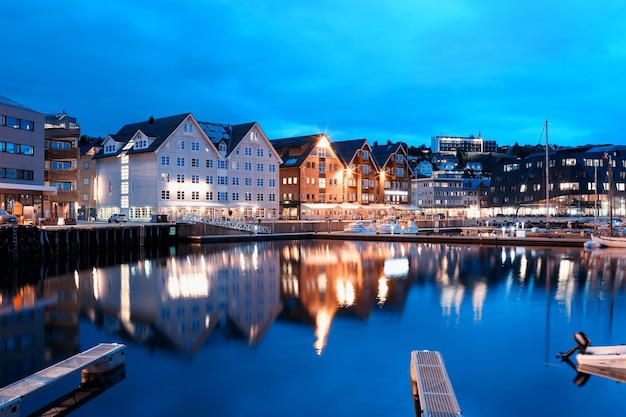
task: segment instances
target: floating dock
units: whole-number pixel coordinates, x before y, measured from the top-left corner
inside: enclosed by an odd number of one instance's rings
[[[67,386],[71,380],[80,377],[80,384],[89,385],[97,376],[113,372],[125,364],[125,345],[116,343],[110,344],[104,343],[57,363],[32,375],[0,389],[0,417],[8,417],[29,416],[44,410],[48,410],[52,407],[58,407],[58,400],[67,394],[68,390]],[[78,384],[74,384],[75,391]]]
[[[458,403],[440,353],[435,351],[413,351],[411,354],[410,371],[413,396],[417,416],[422,417],[458,417],[463,415]]]

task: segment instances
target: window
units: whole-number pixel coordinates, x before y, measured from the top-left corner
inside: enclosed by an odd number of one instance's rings
[[[246,177],[245,180],[245,186],[252,186],[252,178],[248,177]]]
[[[365,150],[362,150],[361,153],[361,159],[364,160],[368,160],[369,158],[369,152]]]
[[[257,187],[263,187],[264,185],[264,179],[262,178],[258,178],[257,181]]]
[[[194,133],[193,132],[193,124],[189,123],[185,123],[184,125],[183,123],[183,133],[188,134]],[[180,149],[184,149],[184,147],[182,148],[178,148]],[[183,143],[184,145],[184,142]]]
[[[161,199],[168,200],[170,199],[170,192],[167,190],[162,190],[161,193]]]
[[[250,147],[246,147],[244,150],[244,155],[247,156],[252,156],[252,148]]]
[[[214,193],[212,191],[208,191],[207,193],[206,191],[206,197],[205,197],[207,201],[213,201],[214,197]]]
[[[214,177],[210,175],[208,176],[206,176],[206,183],[209,184],[213,184],[214,182]]]
[[[257,149],[257,157],[263,157],[264,155],[264,150],[262,148],[258,148],[260,149]]]
[[[90,163],[88,162],[83,162],[83,169],[90,169]]]
[[[246,192],[245,194],[244,192],[244,197],[245,201],[252,201],[252,193],[248,192]]]
[[[199,183],[199,175],[192,175],[192,183],[197,184]]]
[[[177,191],[177,200],[184,200],[185,198],[185,192],[183,191]]]
[[[200,149],[200,143],[196,141],[193,141],[191,144],[191,150],[195,152],[198,152]]]
[[[276,165],[274,164],[269,164],[269,168],[268,168],[270,173],[275,173],[276,171]]]
[[[228,168],[226,160],[218,160],[218,169],[226,169]]]
[[[245,162],[244,165],[244,170],[247,171],[252,171],[252,163],[248,162]]]
[[[168,156],[162,156],[161,159],[161,165],[164,166],[169,166],[170,164],[170,157]]]
[[[180,150],[184,150],[185,148],[185,141],[182,140],[178,140],[177,143],[177,149]]]
[[[262,193],[258,193],[257,196],[257,201],[260,202],[264,201],[264,195]]]
[[[185,182],[185,178],[184,174],[177,174],[177,183],[183,183]]]
[[[182,157],[177,157],[177,161],[176,163],[178,167],[184,167],[185,165],[185,159]]]
[[[217,177],[218,181],[218,184],[221,185],[227,185],[227,176],[219,176]]]
[[[264,170],[264,164],[260,163],[258,164],[257,165],[257,172],[263,172]]]
[[[200,163],[200,160],[196,158],[192,158],[191,161],[191,166],[194,167],[198,168]]]
[[[239,201],[239,193],[237,192],[233,192],[232,195],[232,201]]]
[[[161,181],[165,183],[170,182],[170,174],[168,173],[162,173],[161,176]]]
[[[398,163],[403,163],[403,155],[401,154],[395,154],[395,162]]]
[[[214,161],[211,159],[207,159],[205,163],[206,168],[208,168],[212,169],[214,166]]]
[[[225,192],[218,192],[218,201],[227,201],[227,193]]]
[[[398,167],[396,167],[395,170],[395,176],[398,177],[404,177],[404,168]]]
[[[274,179],[270,179],[268,180],[269,186],[270,187],[276,187],[276,180]]]
[[[232,185],[234,186],[238,186],[240,185],[240,181],[239,177],[232,177]]]
[[[89,178],[85,177],[83,179],[83,185],[89,185],[90,181]]]
[[[192,200],[199,200],[199,191],[192,191]]]
[[[107,144],[109,145],[105,145],[104,151],[106,154],[110,154],[115,152],[116,150],[116,146],[113,144]]]

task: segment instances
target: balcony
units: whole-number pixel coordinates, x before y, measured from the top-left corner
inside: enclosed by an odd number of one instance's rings
[[[57,195],[49,198],[53,201],[60,202],[77,202],[79,197],[79,193],[78,190],[57,190]]]
[[[45,149],[44,157],[46,161],[59,160],[63,160],[78,159],[80,155],[80,150],[77,148],[68,148],[64,149]]]
[[[77,181],[79,173],[77,169],[70,169],[66,170],[44,170],[44,181],[54,182],[58,182]]]

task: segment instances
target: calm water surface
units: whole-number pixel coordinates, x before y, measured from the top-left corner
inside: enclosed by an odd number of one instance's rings
[[[60,357],[65,348],[68,356],[101,342],[127,343],[126,379],[71,415],[75,416],[147,415],[284,416],[415,416],[409,376],[410,351],[419,349],[440,350],[464,416],[626,416],[626,384],[593,375],[582,387],[574,383],[576,371],[554,357],[573,346],[572,333],[583,329],[595,345],[626,343],[626,292],[624,278],[626,252],[605,250],[514,248],[369,242],[289,241],[181,247],[176,256],[84,271],[47,279],[30,290],[43,300],[55,295],[58,300],[48,306],[40,337]],[[62,331],[49,322],[55,318],[77,323]],[[27,369],[3,364],[17,375]]]

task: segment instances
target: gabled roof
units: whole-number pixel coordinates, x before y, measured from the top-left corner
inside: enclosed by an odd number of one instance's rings
[[[147,120],[125,125],[115,134],[107,135],[113,140],[120,143],[127,143],[140,131],[147,136],[154,139],[152,143],[147,148],[137,149],[129,149],[125,152],[129,154],[152,152],[158,149],[161,145],[180,125],[192,113],[186,113],[178,115],[155,119],[151,117]],[[123,148],[114,154],[104,154],[102,148],[93,158],[111,157],[120,153]]]
[[[372,146],[372,150],[371,153],[374,159],[379,166],[384,166],[392,155],[398,153],[399,148],[404,150],[403,154],[406,156],[406,149],[402,143],[387,143],[389,144]]]
[[[225,142],[227,146],[227,154],[230,154],[239,144],[245,136],[254,126],[258,122],[250,122],[241,124],[231,125],[209,122],[204,122],[198,121],[201,128],[215,146],[218,147],[220,142]]]
[[[334,142],[331,144],[333,149],[338,156],[346,166],[348,166],[356,154],[356,152],[364,147],[367,143],[367,139],[355,139],[346,141]]]
[[[95,147],[101,147],[103,144],[104,140],[101,138],[97,138],[93,139],[88,142],[79,145],[80,155],[85,155],[91,149]]]
[[[0,104],[1,104],[30,111],[35,111],[31,109],[8,98],[1,95],[0,96]]]
[[[288,138],[275,139],[270,141],[272,145],[281,157],[283,161],[281,167],[285,167],[300,166],[305,160],[316,146],[323,134],[317,134],[313,135],[310,135]],[[302,151],[297,154],[291,154],[290,150],[298,147]]]

